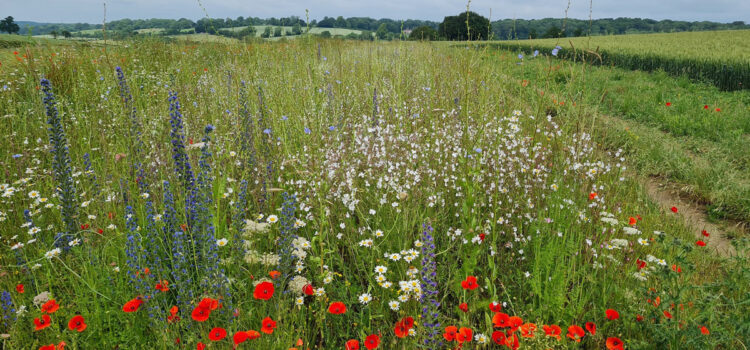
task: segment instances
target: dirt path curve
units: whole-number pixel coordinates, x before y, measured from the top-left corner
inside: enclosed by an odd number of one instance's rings
[[[707,246],[713,248],[720,256],[731,256],[736,254],[735,250],[727,236],[726,231],[720,226],[709,221],[705,209],[698,205],[692,202],[684,200],[675,191],[662,184],[655,178],[648,178],[644,184],[650,197],[653,201],[661,206],[663,210],[668,211],[674,206],[678,208],[678,213],[690,228],[694,231],[696,238],[701,239],[707,242]],[[702,236],[702,230],[706,230],[711,236],[707,238]]]

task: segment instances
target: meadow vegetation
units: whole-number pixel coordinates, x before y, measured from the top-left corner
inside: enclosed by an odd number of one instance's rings
[[[287,42],[171,42],[142,38],[112,45],[43,43],[0,51],[0,162],[4,165],[0,175],[0,341],[6,349],[37,348],[64,343],[73,348],[174,348],[351,349],[544,348],[671,349],[744,348],[750,335],[747,286],[750,281],[746,236],[733,240],[737,254],[722,257],[713,250],[716,233],[685,225],[678,207],[666,212],[649,199],[637,173],[647,172],[690,185],[724,217],[747,220],[747,96],[667,76],[591,67],[563,60],[544,49],[531,57],[471,44],[321,40],[307,37]],[[695,162],[679,157],[706,157]]]

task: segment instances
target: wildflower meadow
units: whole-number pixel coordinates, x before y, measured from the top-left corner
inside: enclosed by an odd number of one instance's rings
[[[558,47],[524,54],[470,43],[370,42],[301,38],[294,41],[211,43],[141,39],[110,43],[40,44],[0,51],[0,163],[0,343],[3,349],[649,349],[746,349],[750,338],[750,270],[743,238],[734,239],[730,255],[716,252],[717,233],[687,224],[679,202],[665,210],[651,200],[625,148],[611,147],[601,136],[602,124],[590,100],[574,103],[549,83],[519,75],[519,69],[566,69],[577,64],[557,57]]]

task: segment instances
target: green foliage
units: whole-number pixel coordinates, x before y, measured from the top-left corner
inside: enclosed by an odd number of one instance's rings
[[[484,40],[488,38],[487,30],[489,27],[489,20],[486,18],[474,12],[468,11],[455,16],[447,16],[440,25],[438,31],[439,35],[447,40]],[[467,15],[468,17],[468,29],[467,26]]]
[[[4,19],[0,21],[0,32],[7,32],[8,34],[12,34],[20,32],[19,31],[19,25],[14,22],[14,18],[12,16],[8,16]]]
[[[438,32],[434,29],[428,26],[422,26],[413,30],[409,35],[408,40],[418,40],[423,41],[438,40]]]

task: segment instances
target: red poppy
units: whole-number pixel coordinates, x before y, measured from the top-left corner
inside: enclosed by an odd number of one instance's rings
[[[39,318],[35,318],[33,322],[34,322],[35,326],[35,331],[38,331],[48,327],[51,325],[51,319],[49,315],[45,314],[44,314]]]
[[[196,321],[197,322],[205,322],[209,317],[211,312],[209,308],[202,307],[199,305],[192,311],[191,315],[192,319]]]
[[[591,335],[595,335],[596,333],[596,327],[595,323],[591,322],[587,322],[586,324],[585,322],[585,328]]]
[[[606,318],[610,320],[615,320],[619,318],[619,313],[615,310],[611,309],[607,309],[605,312]]]
[[[197,350],[204,350],[206,347],[206,345],[201,342],[199,342],[196,347]]]
[[[345,350],[359,350],[359,341],[355,339],[349,339],[345,344]]]
[[[272,334],[274,330],[276,327],[276,322],[271,319],[270,317],[267,317],[262,320],[262,325],[261,332],[268,334]]]
[[[344,314],[346,311],[346,306],[344,303],[340,302],[334,302],[329,305],[328,312],[332,314]]]
[[[314,294],[314,289],[312,285],[310,284],[306,284],[302,289],[303,293],[306,295],[310,296]]]
[[[523,323],[523,319],[517,316],[510,316],[508,320],[508,324],[510,328],[509,333],[512,333],[519,329],[519,328]]]
[[[282,275],[281,274],[279,271],[273,270],[269,272],[269,276],[273,279],[275,279]]]
[[[702,230],[701,234],[706,237],[710,237],[710,235],[705,229],[703,230]]]
[[[537,329],[537,328],[536,324],[532,323],[527,323],[520,326],[521,336],[527,338],[533,338],[535,334],[534,333]]]
[[[123,311],[129,313],[137,311],[143,302],[143,301],[138,298],[135,298],[125,303],[123,307]]]
[[[41,350],[56,350],[56,348],[55,344],[49,344],[51,345],[42,346],[38,349]]]
[[[414,324],[414,320],[413,317],[409,316],[408,316],[404,318],[403,318],[401,322],[404,324],[407,329],[409,329],[413,328]]]
[[[589,200],[592,200],[596,198],[598,194],[595,192],[590,192],[589,197],[588,195]]]
[[[462,327],[456,336],[456,339],[460,345],[461,343],[472,341],[471,340],[473,336],[473,332],[470,328]]]
[[[704,242],[705,241],[700,240],[696,241],[696,245],[702,247],[706,246],[706,243]]]
[[[720,112],[722,110],[720,108],[716,108],[715,110],[716,112]]]
[[[549,326],[544,324],[543,329],[546,335],[550,337],[554,337],[558,339],[559,341],[561,338],[561,328],[557,325],[553,325]]]
[[[87,327],[83,316],[80,315],[76,315],[70,319],[68,323],[68,327],[70,330],[74,330],[79,332],[83,332]]]
[[[233,338],[233,342],[235,347],[240,344],[248,340],[248,333],[244,331],[238,331],[234,333]]]
[[[102,230],[104,229],[99,228],[98,230],[97,228],[97,233],[101,235],[102,235],[104,231]]]
[[[644,317],[642,315],[638,314],[636,317],[636,321],[639,322],[643,321]]]
[[[486,234],[485,233],[481,233],[480,232],[479,237],[482,242],[485,240],[486,236]]]
[[[702,326],[701,325],[700,330],[701,334],[705,335],[709,335],[710,333],[710,331],[706,328],[708,327]]]
[[[677,213],[678,211],[677,207],[674,206],[669,209],[674,213]]]
[[[167,318],[169,323],[176,321],[179,321],[180,317],[176,315],[179,311],[178,307],[176,306],[172,306],[169,311],[170,315]]]
[[[499,345],[504,345],[506,340],[506,336],[504,332],[502,331],[494,331],[491,336],[492,336],[492,338],[493,342]]]
[[[17,284],[16,289],[17,292],[21,294],[23,294],[25,291],[24,285],[22,284]]]
[[[672,105],[671,102],[667,102],[666,105],[668,107],[670,107]]]
[[[567,337],[578,342],[582,341],[581,340],[585,335],[584,329],[579,326],[575,325],[571,325],[568,329]]]
[[[509,323],[509,315],[506,314],[501,312],[500,312],[493,314],[493,318],[492,321],[495,328],[505,328],[510,327]]]
[[[445,328],[445,330],[443,336],[447,341],[453,341],[457,338],[456,337],[458,330],[459,329],[455,326],[449,326]]]
[[[636,218],[632,217],[629,217],[629,224],[630,226],[634,226],[637,222]]]
[[[519,347],[519,340],[517,335],[515,334],[510,334],[506,339],[505,345],[510,348],[514,350],[518,349]]]
[[[678,273],[681,273],[682,271],[681,267],[675,264],[672,265],[672,270]]]
[[[466,303],[460,303],[462,304],[458,304],[460,305],[458,306],[460,310],[464,312],[468,312],[468,304]]]
[[[396,323],[394,327],[394,331],[395,335],[399,338],[403,338],[407,336],[409,331],[409,330],[406,326],[402,321],[400,321]]]
[[[492,302],[489,304],[489,308],[491,311],[496,313],[502,311],[502,304],[494,302]]]
[[[46,303],[42,305],[41,310],[44,313],[52,314],[56,312],[59,308],[59,306],[54,299],[47,301]]]
[[[646,263],[646,262],[639,259],[637,259],[636,262],[638,270],[645,268],[647,264]]]
[[[608,337],[606,341],[606,346],[608,350],[624,350],[623,343],[619,338],[613,337]]]
[[[262,282],[255,286],[254,295],[254,299],[269,300],[273,296],[274,290],[274,285],[270,282]]]
[[[666,318],[671,319],[672,319],[673,315],[672,317],[671,313],[666,310],[664,310],[663,313]]]
[[[703,109],[705,110],[709,109],[709,106],[708,105],[704,105]]]
[[[224,328],[216,327],[210,331],[209,335],[209,339],[213,341],[219,341],[225,338],[227,334],[227,332]]]
[[[217,309],[219,305],[218,300],[211,298],[203,298],[199,303],[199,307],[205,308],[210,310],[211,311]]]
[[[248,336],[248,340],[253,340],[258,338],[262,335],[257,331],[253,330],[249,330],[246,332]]]
[[[376,349],[379,345],[380,341],[380,337],[377,335],[374,334],[367,336],[364,343],[366,349],[371,350]]]
[[[168,282],[169,281],[163,280],[161,282],[156,284],[155,289],[159,290],[160,291],[165,292],[169,291]]]
[[[461,282],[461,285],[463,289],[467,289],[472,290],[476,289],[478,287],[477,280],[475,276],[468,276],[465,280]]]

